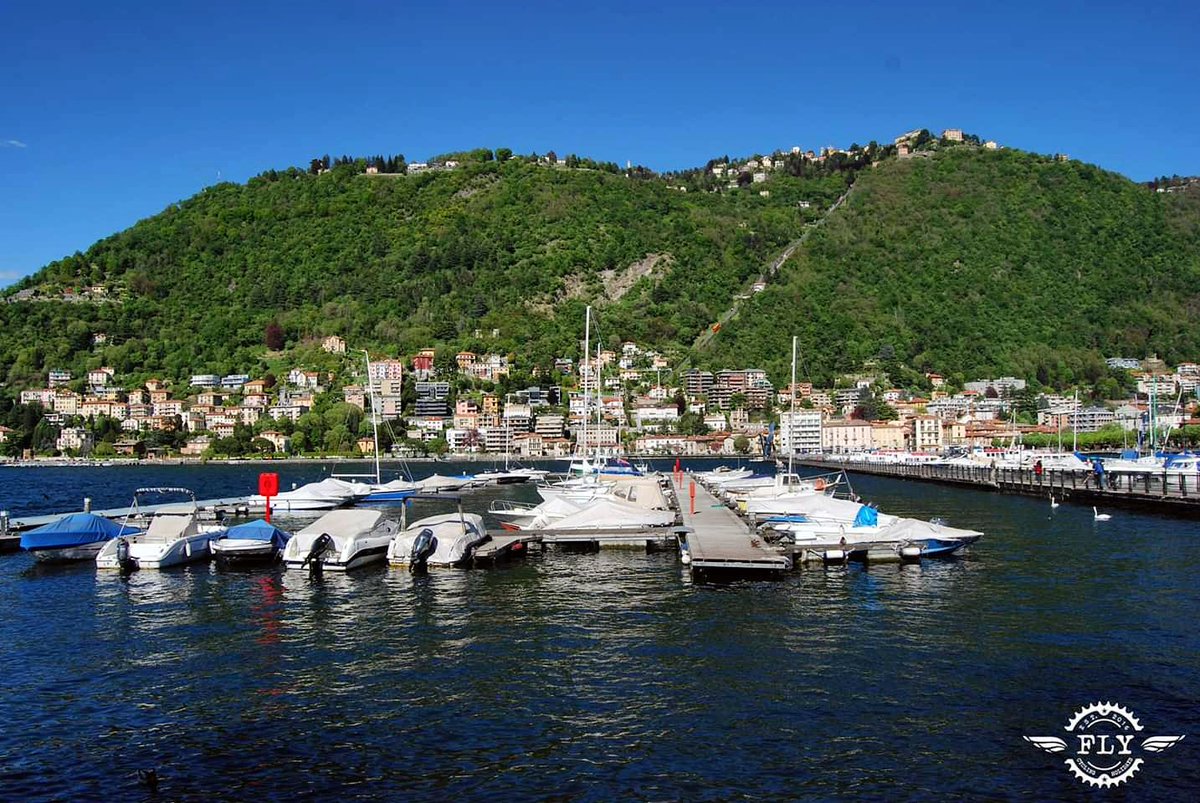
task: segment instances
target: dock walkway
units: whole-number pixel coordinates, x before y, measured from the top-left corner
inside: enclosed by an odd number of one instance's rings
[[[792,558],[782,549],[763,542],[739,516],[719,502],[695,477],[688,473],[681,478],[672,476],[685,530],[683,540],[693,573],[703,573],[712,571],[769,572],[783,572],[792,569]],[[691,512],[691,488],[695,487],[695,514]]]
[[[845,461],[829,454],[821,459],[797,459],[798,465],[827,469],[833,467],[852,472],[1029,496],[1088,506],[1132,508],[1194,518],[1200,511],[1200,475],[1175,472],[1133,472],[1111,471],[1105,473],[1104,488],[1098,487],[1095,475],[1089,471],[1057,470],[1049,467],[1039,475],[1031,468],[972,466],[923,463],[916,464],[875,461]]]

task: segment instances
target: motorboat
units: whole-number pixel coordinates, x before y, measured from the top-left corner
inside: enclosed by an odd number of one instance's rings
[[[555,497],[545,501],[538,505],[521,505],[507,502],[507,500],[496,500],[488,511],[500,521],[502,528],[507,530],[540,529],[550,526],[552,522],[580,511],[586,505],[586,501],[581,502],[562,497]]]
[[[118,523],[106,518],[86,512],[68,515],[53,522],[24,533],[20,537],[20,547],[32,553],[37,560],[50,561],[94,560],[101,549],[109,540],[121,536],[141,535],[141,529]]]
[[[499,485],[520,484],[525,483],[535,478],[531,472],[519,471],[493,470],[475,474],[474,478],[477,482],[481,482],[489,485]]]
[[[731,468],[727,466],[721,466],[709,471],[695,474],[696,479],[706,484],[720,486],[734,481],[745,480],[753,476],[753,471],[748,468]]]
[[[270,498],[270,506],[273,511],[290,512],[329,510],[339,507],[352,501],[354,497],[354,491],[346,487],[352,483],[330,477],[320,481],[306,484],[294,489],[282,492]],[[256,510],[265,510],[267,500],[264,496],[253,495],[248,498],[248,508]]]
[[[149,523],[144,532],[135,535],[119,536],[105,543],[96,556],[96,567],[106,569],[161,569],[207,559],[210,555],[209,543],[215,533],[201,526],[194,493],[184,488],[157,487],[137,489],[126,525],[142,516],[149,516]],[[141,505],[142,498],[152,494],[183,494],[189,497],[190,503],[162,505],[146,508]]]
[[[478,484],[475,477],[471,475],[450,476],[435,474],[415,482],[419,487],[419,494],[440,493],[460,491]]]
[[[421,492],[421,486],[417,483],[402,479],[397,479],[389,482],[375,485],[370,493],[358,500],[356,504],[384,504],[396,502],[402,502],[412,496]]]
[[[460,511],[427,517],[414,522],[396,535],[390,542],[387,553],[388,563],[393,566],[405,566],[415,570],[426,566],[437,567],[450,567],[461,566],[469,560],[474,549],[489,539],[481,516],[474,514],[464,514]]]
[[[308,568],[315,572],[323,570],[345,571],[385,559],[389,543],[400,529],[399,522],[384,518],[382,511],[369,509],[346,509],[331,511],[295,534],[288,542],[283,553],[285,569],[292,570]]]
[[[210,548],[215,559],[220,563],[231,565],[242,565],[256,563],[272,563],[280,558],[291,535],[286,532],[263,520],[255,520],[231,527],[214,537],[210,542]]]
[[[614,497],[599,497],[581,506],[579,510],[556,519],[536,519],[523,529],[530,530],[576,531],[589,530],[634,530],[672,526],[676,517],[674,511],[668,510],[649,509],[637,503]]]

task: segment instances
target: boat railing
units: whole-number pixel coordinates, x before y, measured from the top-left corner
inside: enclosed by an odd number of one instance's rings
[[[492,500],[487,511],[494,513],[515,512],[520,511],[531,510],[534,506],[527,503],[504,499]]]

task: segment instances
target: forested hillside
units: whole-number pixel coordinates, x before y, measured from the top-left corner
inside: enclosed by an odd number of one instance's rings
[[[0,373],[12,386],[36,382],[50,366],[75,370],[110,364],[119,374],[160,373],[179,378],[192,372],[253,371],[265,350],[264,329],[275,320],[289,342],[333,333],[385,353],[402,354],[435,344],[520,354],[528,366],[577,351],[585,301],[608,303],[602,333],[610,342],[624,336],[662,347],[689,340],[816,212],[798,210],[794,198],[809,184],[815,197],[838,192],[825,181],[782,177],[777,200],[746,192],[727,195],[678,191],[660,179],[629,178],[603,171],[539,166],[515,160],[467,163],[455,169],[408,176],[366,175],[349,164],[317,176],[298,170],[271,172],[241,185],[219,184],[74,256],[52,264],[12,290],[36,289],[35,300],[0,305]],[[64,303],[90,285],[104,288],[104,297]],[[94,334],[104,333],[106,342],[93,349]]]
[[[805,374],[827,383],[835,372],[860,368],[864,360],[881,359],[897,374],[927,370],[973,377],[1012,374],[1055,386],[1104,376],[1103,356],[1160,354],[1169,363],[1200,358],[1200,193],[1159,193],[1091,165],[1050,159],[1016,151],[952,148],[924,157],[888,161],[859,174],[850,197],[784,266],[777,283],[754,297],[722,331],[702,360],[711,365],[759,365],[782,377],[790,358],[790,336],[799,334]]]
[[[457,168],[410,175],[364,175],[362,163],[341,164],[319,175],[302,170],[269,171],[243,185],[220,184],[44,269],[10,290],[0,308],[0,377],[12,388],[42,385],[49,367],[81,372],[104,364],[129,377],[262,371],[269,354],[265,332],[281,330],[286,347],[332,333],[378,353],[402,355],[430,345],[515,354],[521,367],[546,366],[556,356],[576,356],[585,302],[600,305],[601,335],[609,345],[628,338],[679,355],[853,181],[848,201],[814,230],[765,291],[749,299],[692,364],[768,368],[777,382],[785,379],[792,333],[802,335],[803,373],[823,383],[872,359],[884,359],[898,379],[926,370],[971,375],[1012,373],[1052,385],[1103,374],[1102,356],[1156,352],[1170,362],[1200,358],[1200,335],[1193,323],[1200,304],[1200,200],[1195,191],[1160,193],[1089,165],[969,146],[941,148],[935,142],[906,160],[873,146],[834,170],[799,160],[759,183],[743,172],[727,185],[701,170],[662,178],[646,172],[547,166],[519,157],[497,162],[489,151],[471,152]]]

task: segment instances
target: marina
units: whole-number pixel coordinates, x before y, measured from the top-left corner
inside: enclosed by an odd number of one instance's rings
[[[762,797],[796,796],[798,772],[809,796],[885,796],[903,783],[934,787],[960,797],[1016,796],[1031,783],[1057,783],[1055,771],[1021,749],[1021,733],[1038,733],[1093,697],[1120,699],[1148,723],[1190,734],[1198,725],[1192,703],[1200,687],[1192,657],[1200,646],[1187,623],[1200,613],[1189,590],[1200,559],[1200,530],[1195,523],[1129,512],[1096,524],[1089,509],[1065,504],[1052,514],[1039,498],[1003,497],[978,489],[862,475],[853,491],[902,516],[945,516],[988,533],[964,557],[946,562],[831,564],[803,571],[761,572],[728,583],[702,584],[671,550],[554,548],[535,533],[495,532],[473,557],[486,571],[438,570],[421,575],[376,564],[315,579],[280,567],[224,568],[215,562],[121,575],[75,565],[42,565],[23,553],[0,558],[1,672],[8,679],[0,716],[41,726],[0,732],[0,783],[15,797],[138,795],[137,769],[156,769],[164,796],[175,798],[323,795],[357,784],[366,797],[474,797],[486,782],[489,793],[545,797],[607,788],[637,798],[719,798],[733,788]],[[125,475],[129,484],[190,484],[225,499],[248,475],[231,466],[182,473]],[[679,528],[710,518],[746,539],[750,523],[697,486],[696,517],[690,517],[690,477],[684,477]],[[1180,796],[1187,790],[1195,764],[1178,752],[1138,779],[1158,794]],[[530,486],[509,486],[462,496],[471,510],[495,500],[534,501]],[[51,501],[76,497],[79,474],[46,480]],[[918,736],[924,749],[955,756],[953,761],[912,763],[911,744]],[[456,510],[455,501],[414,502],[414,518]],[[667,732],[690,738],[695,749],[679,752]],[[1111,561],[1094,560],[1098,547],[1111,551]],[[792,727],[805,738],[779,739]],[[64,768],[63,751],[79,757]],[[329,750],[329,726],[340,748]]]

